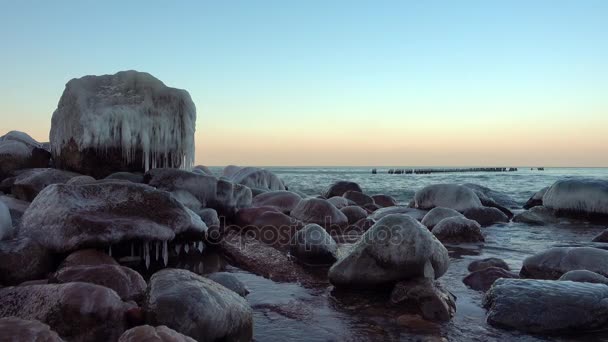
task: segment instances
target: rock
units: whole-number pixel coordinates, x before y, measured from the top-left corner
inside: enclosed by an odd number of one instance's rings
[[[4,204],[9,210],[13,225],[14,226],[18,226],[24,213],[29,206],[30,202],[20,200],[13,197],[8,196],[4,195],[0,195],[0,202]]]
[[[463,279],[463,283],[474,290],[484,292],[490,289],[496,280],[502,278],[519,278],[519,276],[514,273],[499,267],[490,266],[479,270],[474,271]]]
[[[353,224],[358,221],[367,217],[367,211],[364,209],[358,206],[348,206],[341,209],[340,210],[347,218],[349,224]]]
[[[524,260],[520,275],[525,278],[546,279],[554,280],[560,278],[564,273],[574,270],[586,270],[595,272],[608,277],[608,251],[596,248],[588,247],[554,247],[541,252],[529,257]]]
[[[18,239],[0,241],[0,284],[11,285],[15,285],[25,281],[46,278],[47,274],[53,270],[53,260],[51,254],[39,244],[27,238],[16,238]]]
[[[277,191],[272,191],[261,194],[254,197],[252,201],[252,207],[272,206],[278,208],[282,213],[288,214],[297,206],[302,199],[299,195],[293,192],[282,190]]]
[[[63,342],[63,341],[56,332],[52,331],[49,326],[36,320],[26,320],[15,317],[6,317],[0,319],[0,330],[3,341],[13,341],[17,342],[22,341],[45,342]]]
[[[144,183],[144,174],[140,173],[122,172],[115,172],[105,177],[105,179],[110,180],[124,180],[129,181],[135,183]]]
[[[11,190],[12,194],[18,199],[31,202],[43,189],[52,184],[63,184],[74,177],[79,176],[79,174],[50,168],[44,169],[28,169],[18,175],[13,184]]]
[[[68,185],[54,184],[44,189],[35,199],[25,213],[22,219],[21,235],[28,237],[54,252],[60,253],[93,247],[105,247],[122,242],[136,240],[165,242],[171,240],[178,234],[189,234],[203,237],[207,228],[197,215],[190,211],[164,191],[160,191],[146,185],[127,182],[119,183],[98,183],[83,185]]]
[[[311,265],[332,265],[336,260],[337,246],[335,241],[327,232],[324,228],[316,224],[308,224],[296,233],[292,245],[291,243],[290,253],[303,263]]]
[[[172,169],[152,169],[146,173],[145,178],[146,183],[159,189],[171,192],[182,190],[191,193],[201,204],[203,208],[214,208],[220,216],[225,216],[230,218],[235,214],[237,210],[251,206],[252,200],[252,194],[250,189],[245,186],[213,177],[182,170]]]
[[[537,192],[527,201],[523,207],[525,209],[530,209],[537,206],[542,206],[543,204],[543,197],[546,192],[549,188],[550,187],[546,187]]]
[[[14,234],[13,221],[11,217],[11,214],[7,206],[2,202],[0,202],[0,240],[11,238]]]
[[[415,193],[414,197],[415,207],[420,209],[429,210],[438,207],[443,207],[453,209],[460,212],[463,212],[468,209],[482,207],[481,201],[474,191],[467,187],[455,184],[437,184],[433,185],[427,186]]]
[[[192,172],[199,173],[210,176],[215,176],[215,174],[206,166],[200,165],[196,165],[192,170]]]
[[[463,217],[450,217],[442,220],[433,228],[432,233],[442,242],[450,242],[454,243],[465,242],[483,242],[485,240],[481,232],[481,226],[476,222]]]
[[[513,222],[524,223],[534,225],[542,225],[554,223],[558,223],[558,219],[553,213],[553,211],[543,206],[535,206],[530,209],[526,211],[522,212],[518,214],[513,217]]]
[[[250,293],[247,287],[237,278],[233,274],[226,272],[215,272],[207,275],[207,279],[208,278],[233,291],[242,297],[246,297]]]
[[[338,209],[341,209],[347,206],[354,205],[355,205],[355,203],[341,196],[335,196],[328,199],[326,200],[329,202],[333,205]]]
[[[11,131],[0,138],[0,180],[10,176],[16,171],[29,168],[41,168],[48,167],[50,162],[51,154],[43,148],[43,146],[25,133],[16,131]]]
[[[374,203],[383,208],[385,207],[389,207],[398,205],[398,202],[392,196],[381,194],[377,194],[379,195],[373,195],[371,196],[374,202]]]
[[[608,278],[597,273],[585,270],[572,270],[574,271],[569,271],[563,274],[558,280],[563,281],[569,281],[580,282],[593,283],[604,284],[608,285]]]
[[[452,209],[440,207],[436,207],[429,211],[423,218],[421,222],[424,225],[430,230],[431,230],[442,220],[446,218],[453,217],[464,217],[462,214]]]
[[[194,160],[194,136],[196,117],[196,109],[187,91],[168,87],[150,74],[131,70],[119,72],[113,75],[87,76],[69,81],[59,101],[58,107],[53,114],[50,135],[51,150],[54,162],[58,167],[101,178],[120,171],[135,172],[144,172],[153,167],[191,168]]]
[[[329,280],[335,287],[346,287],[373,288],[386,285],[391,286],[398,281],[422,277],[434,279],[438,278],[446,272],[449,265],[448,253],[444,246],[421,224],[407,215],[396,214],[386,216],[374,224],[359,240],[347,254],[333,265],[329,272]]]
[[[310,198],[306,199],[303,199],[292,211],[290,215],[300,221],[307,224],[310,223],[315,223],[329,230],[341,229],[346,227],[348,223],[347,217],[333,205],[326,200],[314,198]]]
[[[432,321],[446,322],[450,320],[454,315],[456,311],[456,298],[450,293],[432,280],[424,278],[415,279],[398,282],[392,290],[390,299],[393,304],[404,304],[416,307],[424,319]]]
[[[165,325],[198,341],[251,341],[253,330],[253,312],[246,300],[227,288],[211,280],[185,270],[171,269],[164,269],[154,274],[150,280],[146,297],[143,307],[146,314],[146,321],[156,325]]]
[[[489,226],[498,223],[509,223],[509,218],[505,214],[498,209],[491,207],[480,207],[476,208],[471,208],[464,211],[463,213],[466,218],[476,221],[482,226]]]
[[[372,204],[375,202],[374,201],[371,197],[364,194],[362,192],[349,190],[349,191],[344,192],[343,197],[350,201],[354,202],[356,205],[363,206],[367,204]]]
[[[240,184],[252,188],[275,190],[287,190],[287,189],[282,180],[274,173],[268,170],[255,167],[245,167],[240,169],[226,177],[235,184]]]
[[[110,256],[106,254],[95,249],[82,249],[84,250],[79,250],[68,255],[61,264],[58,269],[60,270],[64,268],[83,266],[88,266],[111,265],[118,266],[119,264]]]
[[[382,208],[383,207],[381,207],[374,203],[368,203],[362,206],[367,212],[372,213]]]
[[[12,287],[0,289],[0,317],[8,317],[13,316],[28,320],[38,320],[48,325],[62,337],[70,341],[110,341],[117,340],[126,327],[125,312],[132,306],[123,302],[113,290],[97,285],[85,283],[69,283],[65,284],[35,285]]]
[[[439,323],[426,320],[419,315],[409,314],[405,314],[397,317],[396,322],[398,324],[412,330],[424,332],[437,332],[437,333],[441,331],[441,326]],[[421,340],[425,342],[435,341],[429,338],[428,340]],[[438,340],[441,341],[441,339]]]
[[[553,210],[557,216],[566,216],[581,219],[600,220],[604,220],[608,219],[608,180],[596,179],[590,179],[572,178],[557,181],[547,190],[543,197],[543,205],[549,209]]]
[[[191,210],[195,212],[200,211],[203,207],[201,202],[191,193],[187,191],[183,190],[177,190],[170,192],[173,198],[174,198],[181,203],[186,207]]]
[[[150,342],[195,342],[197,341],[185,335],[179,333],[165,326],[153,327],[149,325],[144,325],[135,327],[124,332],[119,338],[118,342],[139,342],[143,341]]]
[[[232,176],[238,172],[241,168],[241,167],[234,165],[229,165],[224,168],[222,173],[222,177],[224,177],[227,179],[231,178]]]
[[[606,302],[608,295],[608,286],[600,284],[539,280],[519,279],[498,279],[487,293],[484,299],[484,307],[488,308],[487,322],[497,327],[514,329],[531,333],[581,333],[604,329],[608,322],[608,309]]]
[[[396,206],[392,207],[388,207],[379,209],[374,212],[368,217],[376,221],[378,221],[386,216],[394,214],[403,214],[411,217],[420,222],[428,212],[428,211],[418,209],[414,208],[410,208],[406,206]]]
[[[608,229],[606,229],[599,234],[595,236],[592,240],[592,242],[604,242],[602,243],[608,242]]]
[[[462,185],[467,187],[474,191],[478,196],[482,202],[483,206],[490,206],[494,207],[494,205],[488,205],[491,203],[495,204],[501,207],[514,209],[519,208],[519,204],[508,195],[505,193],[493,190],[489,188],[477,184],[467,183]],[[488,204],[483,203],[484,201],[488,201]]]
[[[325,198],[330,198],[336,196],[342,196],[348,191],[356,191],[361,193],[363,192],[361,188],[358,184],[354,182],[344,181],[337,181],[328,187],[323,194]]]
[[[504,260],[497,258],[484,258],[486,259],[476,260],[472,262],[468,265],[468,271],[473,272],[485,269],[485,268],[494,267],[501,268],[505,270],[509,271],[510,269],[508,265]]]
[[[71,178],[67,181],[64,183],[70,185],[75,185],[88,184],[96,182],[95,178],[91,177],[92,176],[80,175],[82,176],[76,176]]]
[[[109,288],[113,290],[125,301],[133,300],[136,301],[142,299],[146,288],[146,282],[140,274],[129,268],[116,265],[103,264],[101,265],[87,265],[63,267],[50,277],[50,282],[55,283],[61,283],[82,282],[95,284]]]
[[[224,232],[223,227],[216,210],[209,208],[205,208],[196,212],[208,228],[207,235],[207,242],[213,243],[217,243],[221,238]]]
[[[262,207],[258,208],[247,208],[240,210],[237,214],[235,221],[240,228],[238,231],[245,232],[248,236],[253,237],[266,244],[282,250],[288,250],[292,240],[297,231],[304,225],[301,222],[280,212],[276,211],[276,207]]]

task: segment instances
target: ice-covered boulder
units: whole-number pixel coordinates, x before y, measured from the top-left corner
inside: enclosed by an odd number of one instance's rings
[[[71,179],[80,175],[76,173],[49,168],[39,168],[37,169],[29,169],[22,172],[17,175],[11,189],[12,194],[18,199],[31,202],[44,188],[52,184],[63,184]]]
[[[51,156],[50,152],[44,149],[42,145],[25,133],[17,131],[11,131],[0,138],[0,180],[9,176],[15,171],[27,168],[41,168],[48,167]]]
[[[245,284],[238,279],[234,274],[226,272],[215,272],[206,276],[210,279],[231,290],[238,294],[242,297],[246,297],[249,291]]]
[[[334,196],[332,197],[327,199],[327,201],[336,207],[336,208],[341,209],[347,206],[354,205],[355,205],[355,203],[341,196]]]
[[[85,266],[114,265],[117,266],[119,265],[112,257],[107,254],[95,249],[82,249],[68,255],[62,262],[58,268],[58,271],[64,268],[72,267]]]
[[[439,222],[432,230],[432,233],[442,242],[450,242],[454,243],[467,242],[483,242],[485,240],[481,232],[481,226],[475,221],[462,217],[448,217]]]
[[[349,191],[344,192],[343,197],[355,203],[356,205],[363,206],[367,204],[373,204],[374,200],[369,196],[363,193],[362,192],[349,190]]]
[[[378,195],[373,195],[371,196],[374,202],[374,203],[383,208],[385,207],[396,206],[398,203],[396,199],[395,199],[391,196],[383,194],[376,194]]]
[[[469,219],[477,222],[483,226],[489,226],[493,224],[501,223],[505,223],[509,222],[509,217],[500,210],[494,207],[478,207],[476,208],[469,208],[463,212],[464,216]]]
[[[427,186],[416,192],[414,196],[414,204],[416,208],[428,210],[438,207],[450,208],[460,212],[473,208],[481,207],[482,204],[479,198],[474,191],[467,187],[455,184],[437,184]]]
[[[357,183],[348,181],[337,181],[331,185],[327,188],[323,195],[326,198],[330,198],[336,196],[342,196],[348,191],[352,191],[363,192],[361,188]]]
[[[202,165],[198,165],[192,168],[192,172],[199,173],[210,176],[215,176],[215,174],[206,166]]]
[[[7,206],[2,202],[0,202],[0,240],[3,240],[13,236],[14,232],[13,223],[10,212]]]
[[[308,224],[296,233],[290,249],[291,255],[295,256],[300,261],[306,264],[321,265],[332,265],[336,260],[337,246],[334,240],[327,232],[324,228],[316,224]]]
[[[241,210],[237,213],[235,221],[239,226],[239,231],[244,232],[248,235],[266,244],[282,250],[287,250],[296,232],[303,226],[302,222],[275,209],[275,207],[255,207],[253,208],[246,208]]]
[[[452,209],[448,208],[439,207],[435,207],[428,212],[423,218],[421,222],[424,225],[430,230],[431,230],[442,220],[449,217],[463,217],[462,214]]]
[[[165,326],[153,327],[149,325],[144,325],[135,327],[124,332],[119,338],[118,342],[140,342],[144,341],[151,342],[195,342],[197,341],[191,338]]]
[[[494,267],[501,268],[508,271],[511,269],[506,262],[502,259],[496,258],[490,257],[492,258],[487,258],[473,261],[467,266],[468,271],[473,272],[485,269],[485,268]]]
[[[349,224],[353,224],[362,219],[367,217],[368,215],[366,210],[358,206],[346,206],[339,210],[347,217]]]
[[[144,174],[140,173],[122,172],[115,172],[105,177],[105,179],[110,180],[125,180],[130,181],[134,183],[143,183],[144,181]]]
[[[373,288],[379,286],[391,285],[402,280],[424,277],[434,279],[441,277],[447,271],[449,264],[448,250],[427,229],[414,219],[406,215],[396,214],[382,218],[363,234],[347,255],[337,261],[329,271],[329,280],[334,286],[343,287]]]
[[[54,261],[50,252],[37,243],[27,238],[16,238],[16,239],[0,241],[0,284],[9,285],[15,285],[25,281],[46,278],[47,274],[53,270],[54,265]]]
[[[535,206],[526,211],[519,213],[513,217],[513,222],[526,223],[532,225],[543,225],[553,223],[557,223],[559,220],[555,215],[553,211],[541,205],[542,206]]]
[[[279,190],[286,190],[287,188],[281,179],[274,173],[265,169],[254,167],[243,167],[245,168],[240,168],[228,176],[224,175],[227,178],[234,183],[243,185],[253,189],[266,189],[274,191]]]
[[[476,184],[471,183],[467,183],[462,185],[473,190],[478,196],[482,202],[483,205],[488,206],[496,207],[500,206],[501,207],[514,209],[519,208],[519,204],[508,195],[505,193],[499,191],[493,190],[487,187]]]
[[[472,289],[478,291],[484,292],[491,288],[491,287],[497,279],[504,278],[520,278],[517,274],[509,271],[503,268],[491,266],[492,267],[488,267],[474,271],[467,276],[463,279],[463,283]]]
[[[558,216],[572,216],[576,218],[588,218],[592,219],[597,218],[608,219],[608,180],[598,179],[591,179],[574,178],[556,181],[546,192],[543,197],[543,206],[555,211]]]
[[[177,201],[168,193],[143,184],[136,184],[129,182],[113,183],[109,182],[80,185],[53,184],[47,187],[37,196],[25,213],[22,219],[20,235],[28,237],[55,252],[62,253],[90,247],[104,247],[123,242],[137,240],[163,242],[163,251],[167,249],[167,242],[179,234],[191,234],[203,237],[207,228],[200,218]]]
[[[13,197],[5,195],[0,195],[0,202],[4,204],[8,208],[13,224],[13,226],[17,226],[19,223],[23,214],[29,206],[30,202],[17,199]]]
[[[560,278],[564,273],[574,270],[586,270],[595,272],[608,277],[608,251],[601,249],[589,247],[554,247],[536,254],[525,259],[520,274],[523,278],[548,279],[552,280]]]
[[[426,320],[444,322],[448,321],[456,314],[456,300],[455,296],[445,289],[437,282],[431,279],[425,278],[417,278],[415,279],[402,281],[396,284],[391,293],[390,302],[402,306],[413,306]]]
[[[530,209],[537,206],[542,206],[543,204],[543,197],[546,192],[549,188],[550,187],[545,187],[530,197],[523,207],[525,209]]]
[[[284,190],[278,190],[276,191],[271,191],[260,194],[254,197],[252,201],[252,206],[256,207],[265,206],[273,206],[278,208],[282,212],[288,214],[297,206],[302,199],[299,195],[293,192]]]
[[[405,206],[394,206],[392,207],[387,207],[379,209],[374,212],[368,217],[376,221],[381,219],[386,216],[394,214],[403,214],[411,217],[419,221],[423,221],[422,220],[429,211],[409,207]]]
[[[317,198],[310,198],[301,200],[299,203],[290,213],[291,217],[305,223],[315,223],[327,229],[337,229],[344,228],[348,223],[347,217],[333,205],[326,200]]]
[[[0,333],[2,336],[2,340],[9,342],[29,341],[36,342],[63,342],[63,341],[56,332],[52,331],[48,325],[36,320],[26,320],[15,317],[0,318]]]
[[[582,282],[593,283],[604,284],[608,285],[608,278],[604,276],[594,272],[586,270],[572,270],[574,271],[569,271],[563,274],[558,280],[563,281],[569,281]]]
[[[179,167],[190,168],[194,160],[194,137],[196,117],[196,109],[187,91],[168,87],[150,74],[131,70],[119,72],[113,75],[89,76],[70,80],[67,84],[52,118],[50,137],[51,151],[55,162],[58,167],[101,178],[118,171],[144,171],[156,167]]]

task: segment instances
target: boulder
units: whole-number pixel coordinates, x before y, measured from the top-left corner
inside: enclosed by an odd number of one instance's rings
[[[250,188],[274,190],[287,190],[287,189],[282,180],[277,175],[270,171],[265,169],[254,167],[243,167],[245,168],[240,168],[228,176],[224,175],[232,182],[236,184],[240,184]]]
[[[143,308],[145,312],[147,322],[154,325],[164,325],[198,341],[251,341],[253,330],[253,312],[246,300],[227,288],[211,280],[185,270],[173,269],[164,269],[154,274],[150,279],[147,293]]]
[[[336,207],[336,208],[341,209],[347,206],[354,205],[355,205],[355,203],[341,196],[335,196],[328,199],[326,200],[329,202]]]
[[[361,188],[357,183],[348,181],[337,181],[328,187],[323,194],[325,198],[330,198],[336,196],[342,196],[348,191],[356,191],[361,193],[363,192]]]
[[[604,220],[608,220],[608,180],[598,179],[592,179],[572,178],[557,181],[547,190],[543,197],[543,205],[555,212],[557,216],[566,216],[581,219],[589,219],[593,220],[597,219]]]
[[[85,175],[79,175],[81,176],[76,176],[71,178],[63,184],[74,185],[88,184],[96,182],[95,178]]]
[[[72,341],[98,341],[102,342],[117,340],[126,327],[125,313],[133,306],[122,301],[114,291],[106,287],[85,283],[68,283],[64,284],[34,285],[13,287],[0,289],[0,317],[8,317],[13,316],[27,320],[37,320],[49,325],[51,329],[67,340]]]
[[[508,271],[511,270],[507,263],[503,260],[498,258],[486,258],[484,259],[476,260],[470,263],[467,268],[469,272],[473,272],[485,269],[485,268],[494,267],[501,268]]]
[[[199,173],[210,176],[215,176],[215,174],[206,166],[200,165],[196,165],[192,170],[192,172]]]
[[[553,211],[543,206],[535,206],[530,209],[526,211],[522,212],[518,214],[513,217],[513,222],[524,223],[532,225],[543,225],[555,223],[558,223],[558,218],[554,215]]]
[[[482,202],[484,206],[501,207],[506,208],[510,208],[514,209],[519,208],[519,204],[508,195],[502,192],[493,190],[489,188],[476,184],[471,183],[467,183],[462,185],[467,187],[474,191],[478,196]],[[483,203],[485,201],[489,203]]]
[[[249,291],[245,284],[242,283],[237,277],[230,273],[226,272],[215,272],[206,276],[210,279],[229,289],[233,291],[242,297],[246,297],[249,293]]]
[[[543,205],[543,197],[546,192],[549,188],[550,187],[545,187],[531,196],[529,200],[524,204],[523,208],[528,210],[534,207]]]
[[[0,180],[10,176],[16,171],[28,168],[44,168],[49,166],[51,155],[42,145],[25,133],[17,131],[11,131],[0,138]]]
[[[135,172],[144,172],[153,167],[191,168],[194,160],[194,137],[196,117],[196,109],[187,91],[168,87],[150,74],[131,70],[119,72],[113,75],[90,76],[69,80],[52,117],[50,136],[50,144],[54,162],[58,167],[101,178],[120,171]]]
[[[386,216],[394,214],[403,214],[411,217],[418,221],[422,220],[428,212],[428,211],[409,207],[405,206],[396,206],[392,207],[388,207],[379,209],[374,212],[368,217],[376,221],[378,221]]]
[[[144,325],[135,327],[124,332],[119,338],[118,342],[139,342],[143,341],[148,342],[195,342],[197,341],[185,335],[179,333],[174,330],[164,326],[153,327],[149,325]]]
[[[45,342],[64,342],[57,333],[51,330],[49,326],[36,320],[26,320],[15,317],[6,317],[0,319],[0,330],[3,341],[13,341],[17,342],[22,341]]]
[[[481,232],[481,226],[476,222],[463,217],[448,217],[439,222],[433,229],[432,232],[440,241],[445,243],[448,242],[456,243],[465,242],[483,242],[485,240]]]
[[[367,204],[373,204],[374,200],[369,196],[362,193],[363,192],[349,190],[349,191],[344,192],[343,197],[359,206],[363,206]]]
[[[361,207],[367,211],[367,212],[372,213],[382,208],[382,207],[374,203],[368,203],[361,206]]]
[[[54,252],[60,253],[93,247],[105,247],[130,240],[163,241],[166,250],[166,242],[171,240],[178,234],[189,234],[203,237],[207,228],[200,218],[177,201],[167,192],[157,190],[147,185],[122,182],[120,183],[98,183],[82,185],[68,185],[56,184],[48,186],[35,199],[25,213],[22,219],[21,235],[28,237]]]
[[[335,241],[327,232],[324,228],[316,224],[308,224],[296,233],[293,241],[290,247],[290,253],[297,258],[300,262],[311,265],[332,265],[336,260],[337,246]]]
[[[0,195],[0,202],[4,204],[9,210],[13,225],[14,226],[18,226],[24,213],[31,203],[29,202],[17,199],[13,197],[4,195]]]
[[[455,296],[443,288],[439,283],[427,278],[419,278],[415,279],[398,282],[392,290],[390,299],[393,304],[407,305],[416,307],[422,317],[428,320],[433,321],[445,322],[450,320],[455,315],[456,309]]]
[[[240,210],[237,214],[236,218],[236,222],[239,226],[238,231],[243,232],[252,237],[266,244],[282,250],[287,250],[295,234],[303,225],[301,222],[276,210],[274,207],[262,207],[258,208],[248,208]]]
[[[315,198],[309,198],[307,199],[303,199],[292,211],[290,215],[300,221],[306,224],[310,223],[314,223],[331,230],[345,228],[348,223],[347,217],[333,205],[326,200]]]
[[[282,213],[288,214],[297,206],[302,199],[299,195],[293,192],[282,190],[276,191],[271,191],[260,194],[254,197],[252,201],[252,206],[255,207],[268,206],[272,206],[278,208]]]
[[[569,281],[580,282],[593,283],[604,284],[608,285],[608,278],[597,273],[591,271],[583,270],[572,270],[574,271],[569,271],[563,274],[558,280],[563,281]]]
[[[341,209],[340,210],[347,218],[349,224],[353,224],[358,221],[367,217],[367,211],[364,209],[358,206],[348,206]]]
[[[11,217],[11,214],[7,206],[2,202],[0,202],[0,240],[11,238],[14,234],[13,221]]]
[[[44,168],[42,169],[29,169],[22,172],[17,176],[11,188],[12,194],[18,199],[31,202],[43,189],[52,184],[63,184],[74,177],[79,176],[79,174],[50,168]]]
[[[106,180],[120,180],[129,181],[135,183],[144,183],[144,174],[142,173],[120,172],[115,172],[105,177]]]
[[[225,167],[222,172],[222,177],[229,179],[241,169],[241,167],[234,165],[229,165]]]
[[[216,210],[211,208],[205,208],[195,212],[208,227],[207,236],[207,242],[213,243],[217,243],[221,238],[224,232],[222,223],[220,220]]]
[[[520,278],[517,274],[509,271],[502,268],[490,266],[479,270],[474,271],[463,279],[463,283],[474,290],[484,292],[490,289],[496,280],[502,278]]]
[[[498,223],[505,223],[509,222],[509,218],[501,211],[493,207],[478,207],[476,208],[471,208],[464,211],[463,213],[466,218],[473,220],[477,222],[482,226],[489,226]]]
[[[558,279],[566,272],[574,270],[586,270],[598,273],[604,276],[608,276],[608,251],[596,248],[588,247],[554,247],[536,254],[525,259],[520,274],[523,278],[548,279],[552,280]]]
[[[464,186],[455,184],[436,184],[434,185],[427,186],[415,193],[414,198],[414,204],[416,208],[428,210],[438,207],[450,208],[463,213],[467,209],[483,207],[479,198],[473,190]]]
[[[428,212],[423,218],[421,222],[424,225],[430,230],[431,230],[442,220],[446,218],[453,217],[464,217],[462,214],[452,209],[448,208],[439,207],[435,207]]]
[[[83,266],[88,266],[111,265],[118,266],[119,264],[109,255],[95,249],[83,249],[72,253],[67,256],[59,266],[58,270],[65,268]]]
[[[0,241],[0,284],[9,285],[15,285],[25,281],[46,278],[48,273],[52,271],[54,266],[54,262],[51,254],[39,244],[28,238],[20,238],[10,240]]]
[[[578,334],[604,329],[608,323],[608,308],[606,304],[608,297],[608,286],[601,284],[582,283],[576,282],[521,279],[498,279],[486,294],[483,302],[488,311],[487,322],[494,326],[518,330],[531,333],[574,333]]]
[[[378,195],[373,195],[371,196],[374,202],[374,203],[383,208],[385,207],[389,207],[398,205],[398,201],[391,196],[382,194],[376,194]]]
[[[348,253],[334,264],[329,271],[329,280],[336,287],[374,288],[380,286],[392,286],[398,281],[422,277],[434,279],[438,278],[446,272],[449,265],[449,259],[447,250],[428,230],[417,221],[406,215],[396,214],[386,216],[378,221],[368,230],[361,237]]]
[[[595,236],[592,240],[592,242],[600,242],[604,243],[608,242],[608,229],[606,229],[599,234]]]

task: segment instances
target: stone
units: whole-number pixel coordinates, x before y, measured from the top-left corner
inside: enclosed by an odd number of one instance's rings
[[[545,187],[531,196],[529,200],[527,201],[523,207],[524,209],[528,210],[534,207],[543,205],[543,197],[546,192],[549,188],[550,187]]]
[[[285,251],[288,250],[292,240],[297,231],[304,225],[299,221],[278,211],[273,207],[261,207],[259,208],[248,208],[240,210],[237,214],[236,222],[239,227],[238,231],[246,233],[248,236],[253,237],[266,244]]]
[[[31,239],[22,237],[16,239],[0,241],[0,284],[9,285],[15,285],[30,280],[34,280],[44,278],[53,270],[54,261],[50,252]]]
[[[196,172],[204,174],[210,176],[215,176],[215,175],[207,166],[201,165],[196,165],[192,170],[192,172]]]
[[[348,224],[348,220],[346,216],[333,205],[326,200],[314,198],[310,198],[304,199],[292,210],[290,216],[306,224],[310,223],[314,223],[331,230],[345,228]]]
[[[252,201],[252,207],[272,206],[278,208],[282,213],[288,214],[297,206],[302,199],[299,195],[293,192],[283,190],[271,191],[260,194],[254,197]]]
[[[530,209],[526,211],[519,213],[513,217],[513,222],[524,223],[532,225],[543,225],[557,223],[559,222],[558,218],[553,214],[553,211],[543,206],[535,206]]]
[[[215,272],[206,276],[210,279],[229,289],[233,291],[242,297],[246,297],[250,292],[248,289],[237,277],[230,273],[226,272]]]
[[[102,252],[95,249],[83,249],[74,252],[70,254],[65,258],[61,264],[58,269],[60,270],[64,268],[80,266],[90,266],[109,265],[113,265],[118,266],[119,264],[110,256]]]
[[[594,272],[585,270],[572,270],[574,271],[569,271],[563,274],[558,280],[563,281],[570,281],[592,283],[604,284],[608,285],[608,278],[604,276]]]
[[[361,193],[363,192],[361,188],[357,183],[348,181],[337,181],[328,187],[323,194],[325,198],[330,198],[336,196],[342,196],[348,191],[356,191]]]
[[[557,181],[547,190],[543,197],[543,206],[554,211],[557,216],[564,216],[593,221],[598,220],[604,221],[608,220],[608,180],[598,179],[570,178]]]
[[[463,283],[474,290],[484,292],[490,289],[496,280],[502,278],[519,278],[519,276],[514,273],[499,267],[490,266],[479,270],[474,271],[463,279]]]
[[[378,195],[373,195],[371,196],[374,202],[374,203],[383,208],[385,207],[389,207],[398,205],[398,203],[396,199],[395,199],[391,196],[383,194],[376,194]]]
[[[386,216],[394,214],[404,214],[413,218],[418,221],[421,221],[428,212],[428,211],[409,207],[405,206],[396,206],[392,207],[388,207],[379,209],[372,213],[369,217],[370,218],[376,221],[378,221]]]
[[[355,203],[341,196],[335,196],[328,199],[326,200],[329,202],[333,205],[338,209],[341,209],[347,206],[355,205]]]
[[[341,209],[340,210],[347,218],[349,224],[353,224],[358,221],[367,217],[367,211],[364,209],[358,206],[348,206]]]
[[[519,204],[507,194],[499,191],[493,190],[487,187],[476,184],[471,183],[467,183],[462,185],[473,190],[478,196],[482,202],[483,206],[489,206],[496,207],[493,205],[488,205],[491,203],[501,207],[514,209],[519,208]],[[488,204],[484,203],[484,201],[488,201]]]
[[[250,188],[265,189],[274,191],[277,190],[287,190],[287,189],[283,181],[274,173],[265,169],[254,167],[243,167],[245,168],[240,168],[228,176],[225,175],[230,181],[236,184],[240,184]]]
[[[476,208],[471,208],[464,211],[463,213],[466,218],[473,220],[477,222],[482,226],[488,226],[499,223],[508,223],[509,219],[503,212],[498,209],[491,207],[478,207]]]
[[[428,212],[423,218],[421,222],[424,225],[430,230],[431,230],[442,220],[449,217],[464,217],[462,214],[452,209],[448,208],[439,207],[435,207]]]
[[[17,226],[20,224],[21,218],[26,210],[29,206],[30,202],[17,199],[13,197],[5,195],[0,195],[0,200],[9,210],[13,226]]]
[[[132,328],[124,332],[119,338],[118,342],[143,342],[141,341],[150,342],[195,342],[197,341],[185,335],[179,333],[174,330],[164,326],[153,327],[149,325],[144,325]]]
[[[15,317],[6,317],[0,319],[0,330],[3,341],[16,341],[53,342],[63,342],[63,341],[56,332],[52,331],[48,325],[36,320],[26,320]]]
[[[11,188],[11,193],[18,199],[31,202],[43,189],[52,184],[63,184],[74,177],[79,176],[79,174],[50,168],[45,168],[43,169],[29,169],[22,172],[17,176]]]
[[[2,202],[0,202],[0,240],[7,239],[13,237],[14,233],[13,222],[9,208]]]
[[[144,174],[142,173],[120,172],[115,172],[105,177],[105,179],[110,180],[124,180],[129,181],[135,183],[144,183]]]
[[[363,206],[367,204],[373,204],[374,200],[369,196],[362,193],[363,192],[349,190],[349,191],[344,192],[343,197],[359,206]]]
[[[13,175],[16,171],[31,168],[44,168],[49,166],[51,155],[42,145],[24,132],[15,131],[11,131],[0,138],[0,180]]]
[[[437,184],[427,186],[416,192],[414,196],[414,204],[417,209],[429,210],[438,207],[443,207],[453,209],[459,212],[463,212],[468,209],[482,207],[482,204],[479,198],[474,191],[467,187],[455,184]]]
[[[481,226],[476,222],[463,217],[448,217],[439,222],[433,229],[432,232],[441,242],[450,242],[454,243],[467,242],[483,242],[485,240],[481,232]]]
[[[545,279],[553,280],[558,279],[566,272],[574,270],[586,270],[598,273],[604,276],[608,276],[608,251],[596,248],[588,247],[554,247],[541,252],[529,257],[524,260],[522,268],[519,275],[524,278]]]
[[[332,265],[336,260],[337,246],[335,241],[327,232],[324,228],[316,224],[308,224],[295,234],[293,242],[290,247],[290,253],[298,259],[301,263],[312,265]]]
[[[508,271],[511,270],[507,263],[503,260],[498,258],[486,258],[484,259],[476,260],[470,263],[467,268],[469,272],[473,272],[485,269],[491,267],[496,267],[501,268]]]
[[[439,284],[430,279],[424,278],[415,279],[398,282],[392,290],[390,299],[393,304],[408,305],[416,307],[422,317],[430,321],[447,322],[455,315],[456,309],[456,298]]]

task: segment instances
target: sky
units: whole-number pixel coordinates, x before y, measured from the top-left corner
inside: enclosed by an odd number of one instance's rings
[[[197,106],[196,163],[208,165],[307,166],[608,166],[608,1],[515,1],[335,1],[112,1],[64,1],[0,0],[0,135],[11,130],[25,131],[40,141],[48,141],[51,119],[67,80],[93,74],[109,74],[130,69],[149,72],[169,86],[186,89]]]

